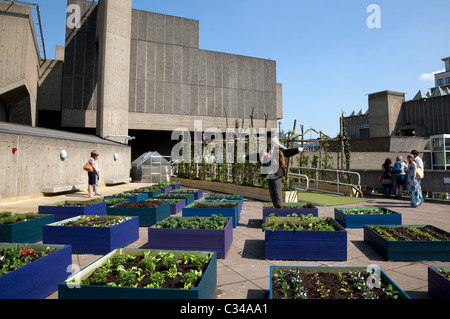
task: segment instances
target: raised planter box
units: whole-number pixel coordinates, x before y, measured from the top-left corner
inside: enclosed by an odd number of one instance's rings
[[[58,249],[50,254],[21,267],[0,277],[0,299],[41,299],[48,296],[58,289],[58,283],[65,279],[69,276],[72,262],[72,250],[71,246],[55,245],[29,244],[26,248],[31,248],[36,252],[44,252],[49,246],[49,249]],[[0,250],[12,244],[0,243]]]
[[[318,208],[314,205],[310,203],[302,202],[295,203],[283,203],[282,207],[278,209],[279,208],[274,208],[272,203],[263,203],[263,209],[262,218],[264,223],[266,217],[272,214],[277,217],[286,217],[293,214],[302,215],[306,215],[311,214],[315,217],[319,216],[318,215]],[[306,206],[312,206],[310,207],[304,207]]]
[[[192,194],[194,195],[194,199],[197,200],[201,199],[203,196],[203,191],[199,189],[179,189],[175,190],[171,190],[169,193],[169,194],[173,193],[178,194]]]
[[[274,296],[275,288],[273,284],[274,280],[273,274],[279,271],[288,272],[292,270],[292,269],[304,272],[309,275],[313,275],[319,273],[326,273],[337,274],[341,273],[346,274],[350,272],[355,272],[366,273],[368,270],[366,267],[323,267],[285,266],[270,266],[270,290],[269,299],[279,299]],[[398,299],[410,299],[410,297],[391,280],[379,267],[374,267],[376,268],[368,269],[371,271],[372,269],[376,271],[376,274],[380,276],[381,283],[387,285],[392,285],[394,291],[398,292]],[[306,295],[313,293],[306,288],[306,290]],[[324,290],[329,290],[325,283]],[[288,283],[292,286],[294,284]],[[278,279],[280,277],[274,277]]]
[[[361,207],[359,208],[334,208],[334,216],[336,220],[343,226],[347,228],[362,228],[366,225],[402,225],[402,217],[400,213],[391,210],[383,207]],[[358,211],[364,214],[357,214],[345,213],[348,211]],[[382,214],[378,214],[373,212],[381,210],[385,212]]]
[[[125,203],[115,205],[107,208],[107,215],[124,216],[139,216],[139,227],[149,227],[166,218],[170,217],[171,213],[171,204],[167,202],[157,207],[120,207],[127,204]]]
[[[38,207],[38,214],[54,214],[54,221],[58,221],[82,215],[106,215],[106,201],[97,202],[93,201],[63,201],[48,205],[42,205]],[[81,206],[71,206],[70,207],[70,203],[75,203]],[[69,206],[63,206],[67,204],[69,202]]]
[[[50,224],[43,227],[43,243],[48,244],[64,244],[72,246],[72,252],[76,254],[95,254],[102,255],[108,253],[113,250],[118,248],[122,248],[130,244],[139,238],[139,217],[133,217],[119,224],[108,227],[69,226],[60,225],[66,221],[79,219],[81,216],[70,219]]]
[[[265,228],[265,259],[290,260],[321,260],[338,261],[347,260],[347,231],[332,218],[327,218],[337,230],[333,231],[320,231],[304,230],[300,231],[282,230],[270,230]],[[267,224],[271,222],[270,220],[281,222],[287,221],[293,217],[275,217],[266,220]]]
[[[211,194],[207,196],[206,195],[205,200],[213,200],[232,201],[239,201],[238,206],[239,214],[240,214],[242,210],[243,200],[244,202],[244,197],[243,195],[235,194]]]
[[[193,194],[182,194],[169,193],[165,194],[161,194],[154,198],[159,199],[184,199],[186,203],[186,205],[190,205],[190,204],[194,203],[195,199]]]
[[[117,254],[142,255],[146,252],[150,251],[154,256],[158,251],[144,250],[146,249],[119,249],[111,252],[65,280],[58,285],[58,298],[61,299],[210,299],[214,298],[217,286],[217,253],[211,252],[212,256],[207,267],[203,273],[202,277],[198,285],[189,289],[161,288],[139,288],[85,285],[81,285],[80,282],[85,279],[98,268],[104,265],[108,259]],[[186,251],[171,251],[179,257],[186,253],[194,254],[204,256],[210,252]],[[80,284],[80,289],[68,288],[74,282]]]
[[[143,193],[147,193],[148,197],[149,198],[153,198],[157,196],[162,193],[162,190],[163,189],[152,186],[153,187],[143,187],[136,190]]]
[[[182,250],[205,251],[217,251],[217,258],[225,259],[233,240],[233,227],[231,217],[224,229],[213,230],[211,229],[180,229],[156,228],[155,226],[148,228],[148,249],[155,249]]]
[[[400,241],[396,240],[389,240],[382,236],[371,228],[372,226],[366,225],[364,228],[364,242],[365,242],[371,245],[388,261],[450,261],[450,240],[433,241],[429,240]],[[450,233],[444,231],[436,227],[433,227],[438,231],[450,236]],[[405,225],[402,227],[421,227],[426,225]],[[398,227],[400,225],[387,225],[385,226]]]
[[[54,222],[54,215],[52,214],[47,215],[41,214],[37,214],[37,218],[32,219],[14,224],[4,224],[0,225],[0,242],[15,243],[34,243],[42,240],[42,226]]]
[[[228,217],[232,218],[233,228],[237,227],[239,220],[238,201],[227,201],[226,205],[227,204],[235,204],[235,207],[227,208],[218,207],[225,203],[218,202],[207,202],[204,201],[200,202],[196,202],[186,206],[182,210],[182,217],[192,217],[196,216],[201,217],[208,217],[212,215],[220,215],[224,217]],[[198,203],[207,205],[207,208],[203,208],[193,207]]]
[[[437,299],[450,299],[450,279],[439,273],[436,269],[444,268],[448,272],[450,272],[450,267],[438,267],[440,266],[433,267],[429,266],[428,269],[428,292],[431,297]]]
[[[182,211],[182,208],[186,206],[186,200],[184,199],[175,199],[171,198],[173,199],[160,199],[170,203],[171,215],[174,215]]]
[[[105,199],[111,198],[115,198],[119,197],[123,198],[128,201],[140,201],[147,200],[149,197],[148,193],[131,193],[127,194],[125,191],[125,193],[110,195],[112,196],[104,196]]]

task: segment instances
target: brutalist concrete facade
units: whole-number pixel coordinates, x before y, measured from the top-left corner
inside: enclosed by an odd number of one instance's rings
[[[214,127],[225,129],[227,117],[229,125],[234,125],[235,120],[248,119],[252,114],[255,128],[263,127],[276,128],[276,121],[282,115],[281,94],[281,85],[276,83],[276,61],[199,49],[199,21],[139,10],[131,9],[129,18],[125,16],[119,21],[125,29],[130,22],[130,46],[126,48],[126,41],[110,49],[115,51],[129,51],[129,72],[127,78],[122,77],[110,80],[110,84],[119,83],[118,89],[128,88],[127,101],[121,103],[120,107],[126,106],[127,114],[121,113],[127,120],[127,127],[110,125],[109,131],[99,132],[99,116],[106,116],[100,111],[105,107],[99,95],[98,78],[105,66],[99,64],[103,57],[111,52],[100,50],[102,40],[98,38],[100,28],[117,28],[113,22],[106,26],[99,24],[106,12],[100,7],[104,4],[111,5],[114,1],[100,0],[99,3],[83,0],[68,0],[68,5],[74,4],[80,6],[82,19],[80,29],[66,29],[66,46],[64,60],[62,100],[62,127],[97,128],[97,135],[104,136],[108,134],[125,134],[127,130],[171,131],[179,127],[193,129],[194,120],[203,120],[203,128]],[[116,56],[116,63],[122,62]],[[127,52],[122,57],[127,60]]]

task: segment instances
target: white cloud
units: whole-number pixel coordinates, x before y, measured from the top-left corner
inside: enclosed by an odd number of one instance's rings
[[[434,76],[436,73],[440,73],[445,71],[445,69],[444,69],[430,73],[424,73],[421,75],[420,75],[419,79],[423,81],[433,81],[434,83]]]

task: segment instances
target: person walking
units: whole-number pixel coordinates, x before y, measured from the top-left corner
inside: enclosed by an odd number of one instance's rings
[[[392,178],[393,169],[392,162],[391,158],[386,158],[385,162],[382,165],[382,181],[381,179],[383,197],[390,197],[392,190],[393,179]]]
[[[396,193],[395,198],[401,198],[403,189],[405,187],[406,173],[407,166],[406,164],[406,160],[402,160],[402,156],[397,156],[394,166],[393,170],[396,177]]]
[[[407,181],[407,189],[409,194],[411,198],[410,205],[414,208],[422,204],[424,201],[422,194],[421,186],[419,180],[416,175],[417,173],[417,165],[413,155],[409,154],[407,157],[408,166]]]

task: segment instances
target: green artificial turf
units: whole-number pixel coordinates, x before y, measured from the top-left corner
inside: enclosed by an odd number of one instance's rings
[[[298,191],[298,200],[304,202],[310,202],[318,205],[327,206],[334,206],[350,204],[358,203],[367,201],[365,199],[339,195],[333,194],[323,193],[311,191]]]

